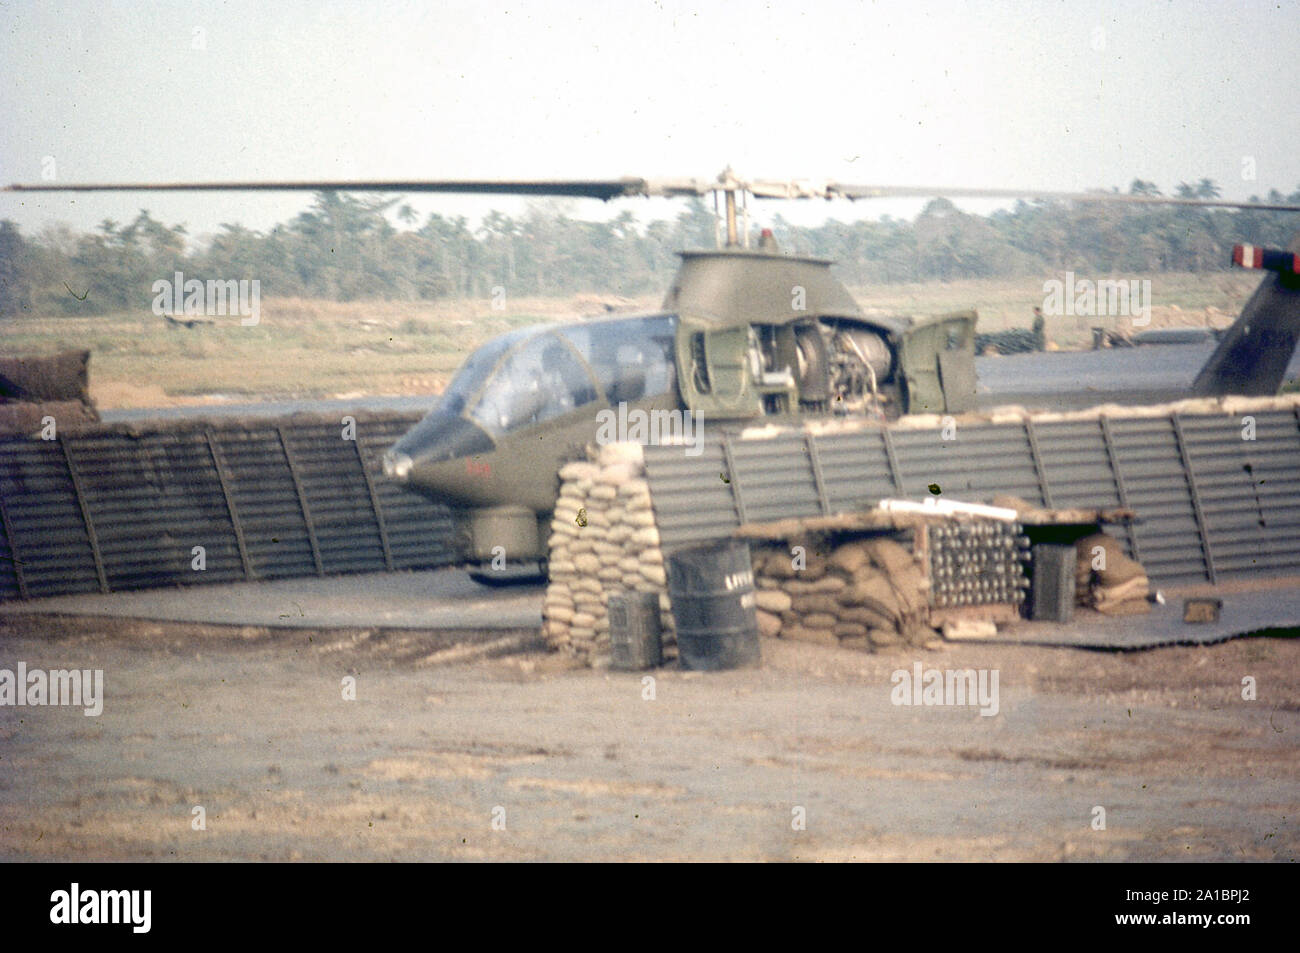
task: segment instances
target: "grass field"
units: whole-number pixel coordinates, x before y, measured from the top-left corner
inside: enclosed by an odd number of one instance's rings
[[[209,403],[224,400],[275,400],[377,395],[414,395],[440,392],[465,357],[483,341],[512,327],[604,312],[606,304],[650,310],[660,303],[657,295],[629,301],[583,294],[571,298],[520,299],[497,311],[489,299],[448,303],[374,301],[347,303],[305,299],[265,299],[257,327],[241,327],[238,317],[217,317],[213,324],[190,329],[170,326],[149,311],[74,318],[10,318],[0,321],[0,347],[7,353],[46,353],[68,347],[91,349],[91,390],[101,409],[111,409]],[[852,289],[863,307],[920,316],[974,307],[980,312],[980,331],[1029,326],[1033,307],[1043,303],[1043,281],[1060,274],[1037,279],[889,285]],[[1250,273],[1227,272],[1208,274],[1152,274],[1153,326],[1228,324],[1260,279]],[[1048,318],[1048,339],[1063,347],[1086,346],[1090,326],[1108,323],[1105,318]]]

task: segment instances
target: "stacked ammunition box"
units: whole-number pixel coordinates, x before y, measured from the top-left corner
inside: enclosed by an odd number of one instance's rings
[[[1024,569],[1029,558],[1030,544],[1019,523],[994,520],[953,520],[927,526],[931,604],[936,609],[943,609],[998,604],[1018,607],[1025,601],[1029,583]]]

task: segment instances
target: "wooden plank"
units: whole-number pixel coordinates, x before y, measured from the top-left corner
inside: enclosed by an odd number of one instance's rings
[[[939,608],[930,608],[929,622],[932,627],[940,628],[944,622],[975,621],[1006,622],[1020,621],[1022,618],[1018,609],[1013,604],[999,603],[992,603],[980,605]]]

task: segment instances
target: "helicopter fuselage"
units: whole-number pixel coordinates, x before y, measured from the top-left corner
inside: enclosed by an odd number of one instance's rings
[[[705,429],[740,429],[758,422],[787,423],[811,417],[889,419],[909,412],[959,412],[972,407],[974,395],[973,348],[974,311],[923,322],[865,316],[821,260],[735,250],[684,254],[684,265],[660,312],[519,329],[490,340],[468,358],[433,411],[390,450],[383,461],[386,475],[460,509],[465,522],[464,536],[470,560],[533,560],[545,554],[546,522],[554,505],[560,465],[582,456],[587,446],[615,440],[682,442],[690,454]]]

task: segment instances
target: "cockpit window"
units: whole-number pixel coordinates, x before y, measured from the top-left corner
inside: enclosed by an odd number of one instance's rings
[[[467,401],[474,397],[503,354],[522,339],[537,333],[537,327],[528,327],[514,330],[500,335],[488,341],[471,353],[444,392],[438,410],[453,415],[458,415],[463,412]]]
[[[490,434],[497,434],[549,420],[595,400],[597,395],[587,371],[566,344],[554,332],[544,332],[522,343],[502,360],[483,388],[470,414],[471,418]]]
[[[631,402],[667,393],[675,387],[674,336],[675,315],[658,315],[644,318],[624,318],[559,327],[556,332],[568,339],[591,368],[611,403]]]

